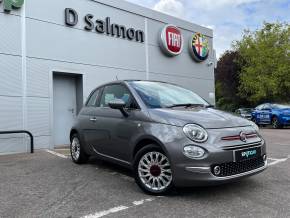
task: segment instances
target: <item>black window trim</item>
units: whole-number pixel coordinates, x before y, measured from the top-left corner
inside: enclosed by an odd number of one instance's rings
[[[92,91],[87,99],[86,103],[85,104],[86,107],[96,107],[96,104],[97,106],[100,99],[101,94],[102,96],[103,90],[103,86],[102,86],[100,87],[99,87],[95,89]],[[94,105],[92,105],[88,106],[88,104],[91,98],[94,94],[96,92],[98,91],[99,91],[99,92],[98,96]]]
[[[137,108],[125,108],[126,110],[133,111],[141,110],[141,108],[137,101],[135,97],[132,93],[130,89],[128,88],[126,84],[122,83],[112,83],[104,85],[100,87],[98,87],[102,89],[99,96],[97,101],[96,102],[97,108],[107,109],[111,109],[112,108],[105,106],[107,107],[100,107],[100,102],[103,95],[103,94],[105,87],[109,86],[118,85],[122,86],[126,89],[127,89],[129,93],[133,99],[134,103],[135,103]]]

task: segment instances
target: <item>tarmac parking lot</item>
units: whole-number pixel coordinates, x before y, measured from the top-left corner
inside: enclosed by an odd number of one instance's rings
[[[290,217],[290,129],[277,130],[269,129],[262,129],[261,133],[267,141],[269,164],[268,169],[262,173],[235,183],[213,187],[177,189],[168,196],[156,197],[144,194],[136,185],[130,171],[112,164],[94,159],[88,164],[79,166],[74,164],[67,156],[68,150],[48,151],[39,151],[32,155],[26,154],[0,156],[0,217],[90,217],[94,218],[103,217],[191,217]]]

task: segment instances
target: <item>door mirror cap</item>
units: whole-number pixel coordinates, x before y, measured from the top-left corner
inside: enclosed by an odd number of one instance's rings
[[[122,99],[115,99],[111,101],[108,103],[108,104],[110,108],[114,109],[118,109],[120,110],[125,108],[126,104]]]
[[[114,100],[113,100],[108,103],[109,107],[113,109],[117,109],[121,111],[122,114],[126,117],[130,116],[129,115],[127,111],[125,110],[126,104],[122,99],[116,99]]]

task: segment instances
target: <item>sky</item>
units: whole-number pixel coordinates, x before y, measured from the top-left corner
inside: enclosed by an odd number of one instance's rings
[[[264,21],[267,22],[275,22],[277,21],[290,23],[290,0],[126,0],[164,13],[167,13],[177,17],[213,29],[214,33],[214,48],[219,58],[225,51],[230,49],[233,41],[241,39],[243,30],[248,29],[253,31],[261,27]]]

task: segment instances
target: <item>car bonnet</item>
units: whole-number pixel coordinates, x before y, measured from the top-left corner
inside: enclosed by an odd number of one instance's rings
[[[210,129],[228,128],[235,127],[249,126],[252,125],[251,122],[243,118],[233,115],[229,113],[214,109],[208,108],[187,108],[189,109],[182,108],[178,108],[171,109],[164,108],[160,109],[149,109],[149,113],[153,121],[166,124],[178,126],[183,126],[190,123],[197,124],[205,128]]]

